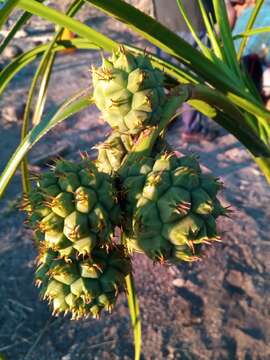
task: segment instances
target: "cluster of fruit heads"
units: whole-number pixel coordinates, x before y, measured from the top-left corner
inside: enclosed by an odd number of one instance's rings
[[[202,244],[209,244],[219,239],[216,227],[216,219],[221,215],[226,215],[226,210],[216,197],[221,185],[217,179],[209,175],[202,174],[199,164],[195,156],[176,157],[164,140],[158,139],[149,156],[139,157],[131,163],[125,161],[135,145],[139,134],[148,127],[159,123],[166,98],[163,82],[163,73],[153,68],[148,56],[136,56],[121,49],[109,59],[104,59],[101,67],[92,69],[96,105],[101,110],[103,117],[113,128],[112,133],[104,143],[98,146],[99,153],[96,162],[85,157],[77,163],[59,159],[51,170],[38,176],[36,187],[25,197],[23,208],[28,212],[28,223],[34,230],[40,244],[35,276],[37,285],[41,287],[41,296],[52,303],[54,314],[62,312],[71,313],[73,320],[89,316],[98,317],[103,309],[110,311],[113,307],[119,293],[125,290],[125,278],[132,270],[130,255],[132,251],[141,252],[155,262],[176,263],[180,261],[194,261],[200,258]],[[114,232],[117,227],[123,231],[125,242],[117,239]]]

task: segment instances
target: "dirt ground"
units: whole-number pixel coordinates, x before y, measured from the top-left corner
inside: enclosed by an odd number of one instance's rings
[[[134,255],[134,267],[143,327],[143,344],[142,359],[149,360],[173,359],[194,360],[270,360],[270,277],[270,247],[269,238],[270,194],[268,186],[249,156],[233,137],[223,132],[217,140],[193,145],[180,142],[181,125],[178,121],[168,133],[168,141],[178,150],[184,153],[193,152],[200,156],[202,164],[219,176],[226,186],[223,192],[224,201],[231,204],[233,212],[231,219],[222,219],[219,224],[223,242],[206,251],[203,261],[190,265],[185,264],[175,267],[154,265],[143,256]],[[38,291],[33,284],[34,262],[36,255],[31,232],[23,226],[24,216],[14,207],[20,191],[19,171],[11,184],[1,205],[0,221],[0,351],[7,360],[90,360],[133,359],[133,343],[127,304],[124,295],[120,296],[115,310],[112,315],[105,314],[98,320],[71,321],[68,317],[53,318],[47,304],[39,300]],[[88,151],[94,157],[92,146],[104,139],[109,129],[99,118],[97,110],[92,107],[61,124],[50,133],[45,140],[36,145],[30,156],[33,170],[43,170],[46,162],[39,159],[57,148],[69,159],[79,158],[79,151]],[[68,96],[90,84],[89,65],[100,61],[98,52],[84,52],[58,56],[50,87],[46,112],[55,108]],[[27,89],[35,69],[36,63],[19,73],[0,101],[2,112],[0,120],[1,141],[0,146],[1,155],[0,166],[1,171],[18,144],[21,125],[20,121],[12,121],[3,109],[18,107],[26,98]],[[139,45],[143,43],[119,25],[92,11],[87,21],[117,39]],[[31,46],[31,39],[17,39],[26,48]]]

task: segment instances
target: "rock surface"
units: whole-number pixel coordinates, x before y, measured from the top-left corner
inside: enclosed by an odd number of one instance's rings
[[[126,2],[130,3],[137,8],[147,13],[148,14],[152,15],[153,13],[153,1],[151,0],[129,0]]]

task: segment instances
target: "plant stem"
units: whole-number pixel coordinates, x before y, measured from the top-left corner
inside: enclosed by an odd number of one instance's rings
[[[188,92],[184,88],[181,95],[176,96],[174,95],[169,97],[163,109],[163,115],[158,126],[151,127],[143,131],[140,136],[138,140],[122,165],[122,167],[130,164],[136,162],[136,160],[142,157],[150,155],[153,147],[159,135],[167,126],[177,110],[183,103],[183,102],[187,100],[188,96]]]
[[[191,102],[197,100],[205,102],[217,110],[206,114],[233,134],[248,150],[268,181],[270,182],[270,149],[261,141],[260,137],[255,128],[251,127],[244,114],[235,106],[221,93],[206,86],[200,85],[189,85],[175,88],[176,95],[170,97],[164,107],[164,113],[159,125],[145,130],[140,136],[133,149],[122,165],[122,167],[135,162],[138,159],[144,156],[149,156],[154,145],[160,133],[166,128],[177,109],[181,106],[184,101]]]

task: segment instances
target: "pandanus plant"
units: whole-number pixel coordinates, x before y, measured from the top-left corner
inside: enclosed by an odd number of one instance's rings
[[[240,62],[248,36],[270,30],[266,28],[252,29],[264,0],[257,1],[245,33],[237,35],[243,42],[236,53],[223,0],[213,0],[216,22],[215,29],[201,0],[198,0],[211,45],[209,49],[204,46],[194,30],[181,1],[175,0],[199,48],[195,49],[174,33],[149,16],[121,0],[72,0],[65,14],[34,0],[7,0],[0,12],[0,27],[4,24],[15,9],[21,10],[20,16],[0,45],[1,53],[33,14],[58,26],[56,32],[49,43],[37,46],[14,59],[0,72],[0,93],[4,92],[9,83],[18,72],[40,57],[40,61],[29,90],[21,132],[21,141],[0,177],[0,194],[3,195],[17,168],[21,166],[23,196],[22,207],[27,213],[29,227],[33,228],[38,249],[37,267],[35,275],[37,285],[41,287],[41,296],[51,302],[55,314],[70,313],[73,319],[91,316],[98,317],[103,309],[111,311],[120,292],[125,292],[128,300],[134,334],[135,358],[140,359],[141,339],[141,328],[138,303],[132,273],[131,252],[141,252],[157,263],[172,263],[195,261],[201,257],[201,248],[220,240],[216,226],[216,218],[228,214],[228,209],[222,206],[216,195],[223,185],[213,176],[203,174],[196,156],[178,157],[166,142],[164,132],[180,106],[186,102],[222,126],[244,145],[269,182],[270,178],[269,113]],[[100,109],[103,118],[112,128],[112,132],[103,144],[99,144],[97,160],[92,161],[85,155],[78,164],[59,158],[52,169],[35,177],[35,185],[29,175],[28,153],[52,128],[72,115],[94,104]],[[43,114],[51,74],[57,52],[65,49],[87,49],[92,52],[102,50],[113,53],[109,58],[102,57],[102,66],[92,68],[93,90],[83,89],[64,102],[53,115]],[[83,6],[91,5],[117,19],[177,61],[178,65],[129,44],[120,44],[74,18]],[[63,40],[63,28],[77,34],[77,38]]]

